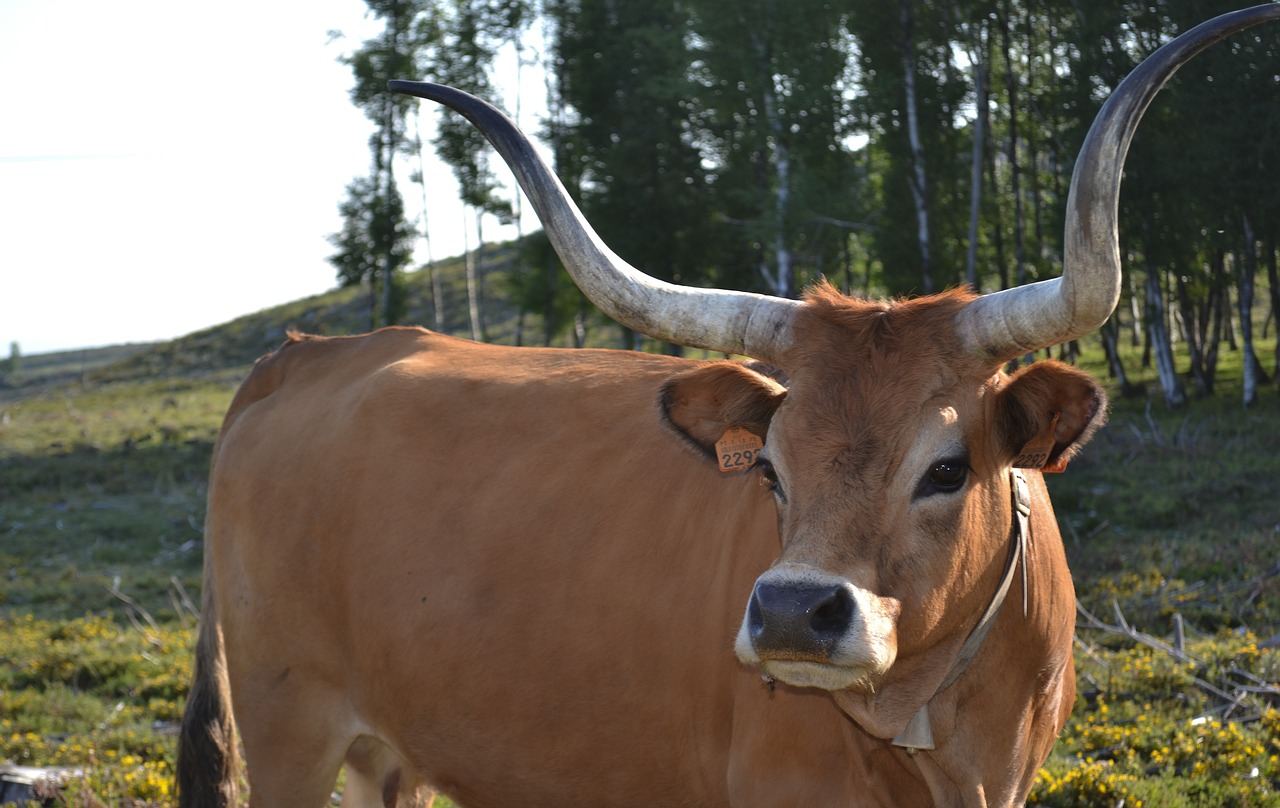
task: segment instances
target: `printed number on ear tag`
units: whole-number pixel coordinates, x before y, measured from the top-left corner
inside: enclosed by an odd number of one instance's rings
[[[750,431],[733,426],[725,432],[715,446],[720,472],[729,472],[751,468],[755,461],[756,456],[763,447],[763,443],[759,437]]]
[[[1029,441],[1022,449],[1019,455],[1013,462],[1014,467],[1040,470],[1046,466],[1051,452],[1054,447],[1053,435],[1045,435]]]
[[[1019,454],[1014,460],[1012,465],[1016,468],[1023,468],[1040,470],[1044,473],[1060,473],[1065,470],[1067,463],[1064,457],[1051,464],[1049,458],[1056,444],[1055,439],[1055,429],[1059,419],[1059,414],[1055,414],[1051,423],[1045,432],[1029,441],[1021,450]]]

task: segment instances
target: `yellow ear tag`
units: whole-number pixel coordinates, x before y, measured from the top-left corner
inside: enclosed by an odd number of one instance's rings
[[[1025,468],[1039,470],[1043,473],[1060,473],[1064,471],[1067,465],[1065,454],[1053,463],[1048,462],[1056,443],[1054,433],[1061,414],[1055,413],[1051,423],[1045,432],[1029,441],[1022,449],[1013,462],[1014,468]]]
[[[749,468],[754,464],[757,453],[763,448],[763,441],[756,435],[748,430],[737,427],[730,427],[715,444],[719,470],[723,472],[730,472]]]

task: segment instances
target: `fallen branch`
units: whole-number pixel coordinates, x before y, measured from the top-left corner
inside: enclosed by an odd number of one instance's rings
[[[171,595],[175,590],[182,607],[198,620],[201,614],[199,609],[194,603],[180,580],[175,575],[170,577],[170,581],[172,586]],[[182,609],[176,608],[175,610],[182,615]]]
[[[159,634],[161,629],[150,613],[133,599],[119,590],[119,579],[116,578],[112,586],[108,588],[109,593],[127,605],[125,613],[133,627],[141,633],[148,643],[158,647],[163,644],[140,623],[138,617],[142,618],[155,634]]]
[[[1112,603],[1119,625],[1114,626],[1105,623],[1086,609],[1077,599],[1076,603],[1078,612],[1086,621],[1089,627],[1113,634],[1125,636],[1139,643],[1168,654],[1181,662],[1194,663],[1203,667],[1203,663],[1171,645],[1143,632],[1139,631],[1128,624],[1124,617],[1117,600],[1113,598]]]
[[[1112,603],[1117,623],[1113,625],[1106,623],[1090,612],[1077,599],[1077,610],[1087,627],[1110,634],[1122,636],[1154,650],[1165,653],[1179,662],[1193,665],[1202,672],[1208,665],[1183,650],[1136,629],[1126,619],[1117,600],[1113,598]],[[1225,720],[1237,709],[1246,698],[1258,695],[1280,697],[1280,687],[1273,686],[1258,677],[1233,668],[1229,672],[1250,680],[1252,684],[1230,684],[1231,690],[1224,689],[1194,674],[1189,675],[1190,682],[1223,703],[1201,716],[1199,720],[1203,720],[1206,716],[1221,712]],[[1105,666],[1104,662],[1081,641],[1081,646],[1097,661]]]

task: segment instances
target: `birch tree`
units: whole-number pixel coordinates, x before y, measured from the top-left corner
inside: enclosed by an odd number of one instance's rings
[[[926,294],[935,292],[930,244],[929,207],[924,149],[921,139],[917,93],[917,76],[918,70],[915,39],[915,18],[911,0],[899,0],[899,22],[900,26],[904,101],[910,159],[909,186],[915,208],[916,240],[919,253],[922,291]]]
[[[848,234],[861,214],[863,187],[854,159],[841,147],[849,132],[850,118],[842,93],[850,63],[843,14],[834,5],[813,0],[733,0],[692,0],[697,26],[695,61],[708,145],[703,157],[711,164],[714,199],[730,227],[728,235],[749,247],[750,252],[732,251],[733,260],[755,265],[756,275],[745,284],[779,296],[793,296],[804,283],[846,261]]]
[[[713,242],[710,232],[713,206],[694,130],[698,113],[686,39],[690,24],[687,4],[671,0],[642,3],[565,1],[556,4],[558,17],[552,46],[558,75],[557,103],[563,105],[563,118],[557,123],[557,166],[578,196],[580,206],[607,243],[624,259],[656,278],[695,285],[705,276]]]
[[[443,12],[441,44],[433,55],[429,72],[437,80],[502,106],[490,72],[499,44],[514,36],[528,22],[529,6],[518,0],[447,0]],[[434,143],[438,156],[451,166],[459,186],[461,199],[472,213],[478,242],[474,251],[467,245],[465,259],[470,333],[474,340],[487,341],[483,288],[484,222],[486,215],[508,222],[514,214],[511,202],[500,195],[501,188],[490,166],[490,149],[483,135],[461,116],[441,107],[437,119],[437,133]]]
[[[430,16],[420,0],[366,0],[370,13],[383,22],[383,30],[341,61],[351,67],[355,80],[350,95],[354,103],[376,127],[369,139],[372,162],[370,177],[353,181],[347,188],[347,199],[339,206],[344,222],[342,231],[329,239],[339,251],[328,259],[337,269],[342,285],[367,284],[370,290],[370,327],[398,322],[407,302],[400,275],[411,258],[413,233],[406,219],[395,173],[395,159],[410,143],[405,130],[411,99],[386,92],[386,81],[417,73],[421,51],[430,44],[431,31]]]
[[[972,40],[969,44],[969,60],[973,67],[974,99],[975,112],[973,125],[970,161],[969,229],[967,242],[965,279],[970,288],[976,291],[980,290],[980,280],[977,266],[983,192],[982,180],[989,113],[988,74],[989,49],[986,20],[977,20],[970,27]]]

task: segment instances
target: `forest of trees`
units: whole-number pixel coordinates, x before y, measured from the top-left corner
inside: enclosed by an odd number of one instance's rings
[[[374,122],[372,176],[354,181],[342,209],[348,226],[334,238],[340,278],[381,291],[381,322],[396,320],[394,283],[415,233],[404,217],[394,158],[420,160],[413,101],[381,91],[387,78],[431,79],[495,100],[494,58],[503,47],[539,59],[546,76],[544,91],[550,113],[534,133],[550,146],[556,170],[604,239],[627,261],[661,279],[794,296],[820,276],[853,294],[923,294],[966,283],[984,292],[1054,276],[1061,271],[1063,210],[1075,154],[1095,113],[1112,88],[1145,56],[1182,31],[1237,6],[1238,0],[1155,0],[1082,3],[1077,0],[785,0],[365,0],[385,31],[347,58],[358,80],[352,98]],[[1122,388],[1129,388],[1115,346],[1130,339],[1157,370],[1165,400],[1175,406],[1212,392],[1219,347],[1229,344],[1244,355],[1246,405],[1280,368],[1280,356],[1255,355],[1256,324],[1275,329],[1280,306],[1280,27],[1264,25],[1218,45],[1183,68],[1148,111],[1128,158],[1121,202],[1121,239],[1126,295],[1102,336]],[[452,166],[478,224],[486,217],[511,217],[515,200],[502,198],[485,142],[460,116],[441,111],[433,151]],[[547,342],[582,319],[585,304],[540,238],[530,238],[517,279],[503,290],[522,310],[543,314]],[[484,339],[481,276],[472,267],[468,264],[472,335]],[[1171,345],[1178,341],[1190,356],[1189,374],[1174,371]]]

